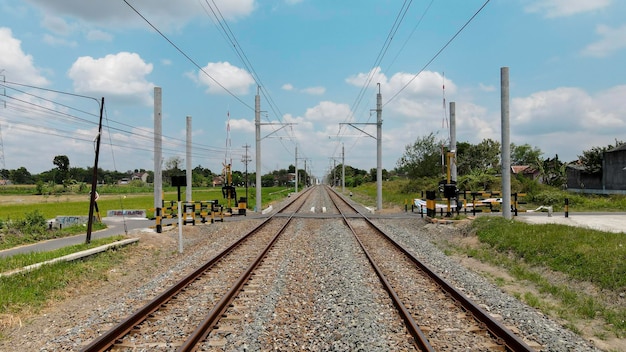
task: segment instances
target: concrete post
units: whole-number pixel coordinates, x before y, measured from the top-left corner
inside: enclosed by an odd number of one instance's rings
[[[501,167],[502,181],[502,214],[505,219],[511,219],[511,160],[510,143],[509,92],[509,67],[502,67],[501,70],[501,149],[501,157],[502,163]]]
[[[456,157],[458,154],[456,148],[456,121],[455,106],[455,102],[449,102],[450,120],[450,151],[454,151],[454,159],[451,165],[451,180],[457,182],[457,172]]]
[[[186,202],[191,204],[192,200],[192,120],[191,116],[187,116],[186,119]]]
[[[162,233],[162,228],[160,222],[160,218],[162,206],[162,91],[161,87],[154,87],[154,202],[155,214],[157,217],[157,233]]]
[[[345,193],[345,150],[343,142],[342,145],[342,193]]]
[[[377,209],[378,211],[382,210],[382,96],[380,92],[380,83],[379,85],[379,92],[377,95],[377,105],[376,109],[377,115]]]
[[[298,191],[298,158],[297,145],[295,148],[295,193],[299,192]]]
[[[262,210],[262,196],[261,173],[262,173],[261,166],[261,149],[260,116],[260,101],[259,88],[257,88],[257,93],[255,97],[255,126],[256,148],[256,183],[255,187],[256,191],[255,195],[256,197],[256,202],[255,211],[260,213]]]

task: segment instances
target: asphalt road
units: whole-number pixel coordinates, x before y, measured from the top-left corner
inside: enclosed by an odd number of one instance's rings
[[[146,219],[126,218],[126,228],[124,222],[121,218],[110,218],[104,217],[103,221],[108,227],[103,230],[92,232],[92,239],[104,238],[120,234],[130,233],[137,230],[146,231],[155,231],[149,227],[154,226],[155,221]],[[5,257],[23,253],[51,251],[57,249],[86,242],[86,233],[68,237],[54,239],[17,247],[0,251],[0,257]]]

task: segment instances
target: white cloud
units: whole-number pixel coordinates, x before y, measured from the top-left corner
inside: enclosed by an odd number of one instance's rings
[[[485,92],[492,92],[496,90],[495,86],[491,85],[486,85],[482,83],[479,83],[479,89]]]
[[[53,1],[43,0],[27,0],[31,3],[41,8],[44,13],[54,14],[73,17],[88,22],[94,22],[102,25],[129,26],[145,25],[137,14],[127,5],[121,1],[107,2],[105,7],[102,3],[97,5],[91,2],[82,0],[57,0]],[[132,6],[150,21],[166,27],[177,27],[198,16],[207,16],[198,1],[190,0],[171,1],[167,0],[155,0],[147,2],[131,2]],[[248,16],[255,10],[255,0],[214,0],[217,6],[224,17],[231,20]]]
[[[86,38],[91,41],[104,41],[109,42],[113,40],[113,36],[109,33],[99,30],[89,30],[87,34],[86,33]]]
[[[308,121],[321,122],[337,126],[338,122],[343,122],[350,112],[350,107],[346,104],[341,104],[330,101],[323,101],[319,103],[319,104],[312,108],[308,108],[305,113],[303,118]]]
[[[0,69],[4,70],[3,74],[8,81],[31,84],[40,86],[49,84],[47,79],[40,74],[40,69],[35,67],[33,57],[24,53],[21,47],[21,41],[13,37],[11,29],[0,27],[0,51],[3,55],[0,55]]]
[[[386,79],[385,75],[381,73],[381,67],[377,67],[373,69],[368,73],[361,73],[348,77],[345,81],[350,84],[358,87],[363,86],[369,81],[370,86],[379,83],[386,83]]]
[[[77,47],[78,43],[75,41],[73,41],[58,37],[55,37],[49,34],[44,34],[43,41],[47,44],[54,47],[64,46],[67,47]]]
[[[67,35],[71,33],[73,29],[73,26],[69,25],[64,19],[58,16],[52,16],[54,15],[45,14],[41,24],[45,28],[58,35]]]
[[[202,84],[207,86],[207,92],[211,94],[226,94],[225,88],[234,94],[247,94],[251,86],[255,84],[253,77],[245,70],[232,65],[228,62],[218,62],[214,63],[208,63],[203,69],[204,72],[198,71],[197,76],[193,76],[194,79]],[[208,77],[205,72],[214,79]]]
[[[596,57],[605,57],[618,50],[626,48],[626,25],[613,29],[605,25],[598,25],[595,32],[601,36],[600,40],[589,45],[581,52],[585,55]]]
[[[317,86],[309,87],[301,89],[297,89],[290,83],[286,83],[281,86],[281,89],[287,91],[295,91],[311,95],[322,95],[326,92],[326,88],[321,86]]]
[[[302,89],[302,92],[312,95],[322,95],[324,94],[326,90],[324,87],[318,86],[316,87],[310,87]]]
[[[235,131],[247,133],[251,133],[251,134],[255,132],[255,123],[253,120],[241,119],[231,119],[230,121],[230,125],[231,131]]]
[[[525,6],[525,11],[531,13],[536,13],[543,14],[544,17],[549,18],[564,17],[586,12],[590,12],[605,8],[611,5],[612,0],[595,0],[591,1],[587,0],[532,0],[529,4]]]
[[[626,92],[626,86],[617,86],[610,89],[599,92],[594,96],[590,95],[580,88],[563,87],[548,91],[537,92],[525,98],[514,98],[511,103],[511,125],[518,135],[522,135],[539,137],[548,135],[556,131],[563,132],[584,130],[590,134],[610,135],[614,134],[621,135],[626,134],[626,117],[616,112],[626,110],[626,103],[622,98]]]
[[[68,75],[72,79],[75,91],[82,94],[112,98],[120,102],[129,103],[139,102],[144,105],[152,105],[151,95],[154,85],[146,80],[146,76],[152,71],[154,65],[145,63],[141,57],[135,53],[121,52],[117,54],[110,54],[98,60],[88,56],[78,58],[69,70]]]

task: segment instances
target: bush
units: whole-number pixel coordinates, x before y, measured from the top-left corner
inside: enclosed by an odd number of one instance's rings
[[[47,223],[46,218],[37,210],[33,211],[25,214],[25,218],[17,222],[15,228],[24,234],[33,234],[31,235],[41,234],[45,232]]]

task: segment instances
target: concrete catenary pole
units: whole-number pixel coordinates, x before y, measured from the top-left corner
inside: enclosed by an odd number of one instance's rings
[[[455,160],[452,160],[451,167],[451,180],[457,182],[457,171],[456,158],[457,154],[456,145],[456,121],[455,106],[455,102],[449,102],[450,120],[450,151],[454,151],[454,156]]]
[[[191,204],[192,200],[192,117],[187,115],[186,120],[186,202]]]
[[[162,171],[161,169],[162,165],[162,87],[154,87],[154,200],[155,216],[161,216],[162,206]],[[162,228],[159,221],[156,229],[158,234],[162,232]]]
[[[502,67],[501,71],[501,151],[502,167],[501,171],[502,177],[502,212],[505,219],[512,219],[511,208],[511,164],[510,141],[509,107],[509,67]]]
[[[296,146],[295,148],[295,193],[299,192],[298,191],[298,151]]]
[[[345,150],[343,142],[342,145],[342,193],[345,193]]]
[[[378,84],[379,90],[377,97],[377,105],[376,109],[377,115],[377,209],[378,211],[382,210],[382,96],[380,92],[380,83]]]
[[[255,186],[256,192],[255,194],[256,200],[255,212],[262,212],[262,195],[261,172],[261,135],[260,128],[261,130],[260,113],[261,115],[260,106],[260,101],[259,88],[257,88],[257,93],[255,97],[255,122],[256,152],[256,182]]]

